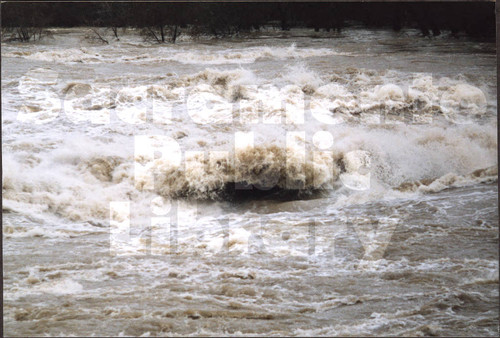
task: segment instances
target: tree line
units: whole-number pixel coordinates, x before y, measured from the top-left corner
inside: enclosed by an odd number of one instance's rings
[[[447,30],[456,36],[462,33],[470,36],[487,37],[495,37],[495,4],[490,2],[434,3],[425,2],[415,3],[288,3],[158,3],[122,2],[47,3],[7,2],[1,4],[2,39],[29,41],[41,38],[45,27],[70,27],[83,26],[94,27],[95,37],[106,43],[112,38],[119,39],[119,27],[134,27],[140,29],[145,38],[159,43],[170,42],[174,43],[181,34],[198,35],[202,34],[218,37],[232,36],[246,31],[257,30],[264,26],[272,25],[281,30],[288,30],[295,27],[304,27],[320,31],[342,30],[354,24],[361,24],[368,28],[377,27],[391,28],[398,31],[404,28],[418,28],[424,36],[436,36]]]

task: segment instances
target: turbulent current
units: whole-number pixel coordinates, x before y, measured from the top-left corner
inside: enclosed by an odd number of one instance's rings
[[[129,30],[106,46],[85,40],[86,28],[55,29],[38,43],[3,43],[2,48],[2,105],[4,328],[6,335],[460,335],[498,335],[498,238],[496,58],[494,42],[445,37],[421,38],[417,32],[353,29],[340,33],[266,30],[231,39],[182,39],[176,44],[155,45],[143,42],[137,33]]]

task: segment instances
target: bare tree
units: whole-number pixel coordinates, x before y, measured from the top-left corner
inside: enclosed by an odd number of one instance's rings
[[[85,39],[94,42],[109,44],[110,40],[114,38],[117,41],[119,41],[118,29],[121,25],[123,27],[126,23],[127,8],[122,3],[113,3],[106,2],[102,3],[98,3],[93,16],[87,20],[86,25],[90,27],[90,34],[86,35]]]
[[[141,31],[141,35],[144,37],[145,41],[152,41],[158,43],[163,43],[168,42],[175,43],[177,39],[181,34],[181,31],[179,25],[160,25],[156,26],[150,26],[146,27]]]
[[[167,43],[165,42],[175,43],[181,34],[183,29],[187,27],[185,23],[187,6],[181,3],[169,3],[169,5],[154,3],[146,8],[140,7],[137,3],[137,8],[143,10],[134,18],[137,22],[137,26],[142,28],[141,34],[142,34],[145,40],[160,43]]]
[[[7,29],[2,28],[2,40],[7,41],[17,41],[26,42],[40,40],[45,33],[45,28],[50,20],[51,14],[50,8],[45,4],[41,4],[37,5],[33,3],[28,3],[22,4],[18,3],[16,4],[9,4],[8,11],[8,15],[14,18]]]
[[[107,28],[92,27],[90,30],[91,33],[86,35],[85,39],[92,42],[99,42],[105,44],[109,44],[109,41],[106,35]]]

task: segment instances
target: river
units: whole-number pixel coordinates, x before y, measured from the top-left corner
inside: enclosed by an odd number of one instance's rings
[[[122,32],[119,40],[103,46],[84,39],[87,28],[57,29],[37,43],[2,43],[2,102],[4,333],[9,336],[70,335],[476,335],[498,335],[498,229],[496,51],[494,42],[448,37],[422,38],[413,30],[398,32],[352,28],[339,33],[295,29],[285,32],[270,29],[229,39],[190,39],[182,35],[177,44],[147,44],[133,31]]]

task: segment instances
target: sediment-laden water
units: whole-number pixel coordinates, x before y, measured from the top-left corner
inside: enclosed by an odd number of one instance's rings
[[[2,95],[4,327],[6,335],[470,335],[498,335],[498,237],[496,59],[494,42],[442,37],[420,38],[416,31],[393,32],[353,29],[340,33],[315,33],[308,30],[266,31],[226,40],[182,40],[174,45],[147,44],[131,30],[106,46],[86,42],[83,29],[54,29],[51,36],[33,44],[3,43],[2,48]]]

